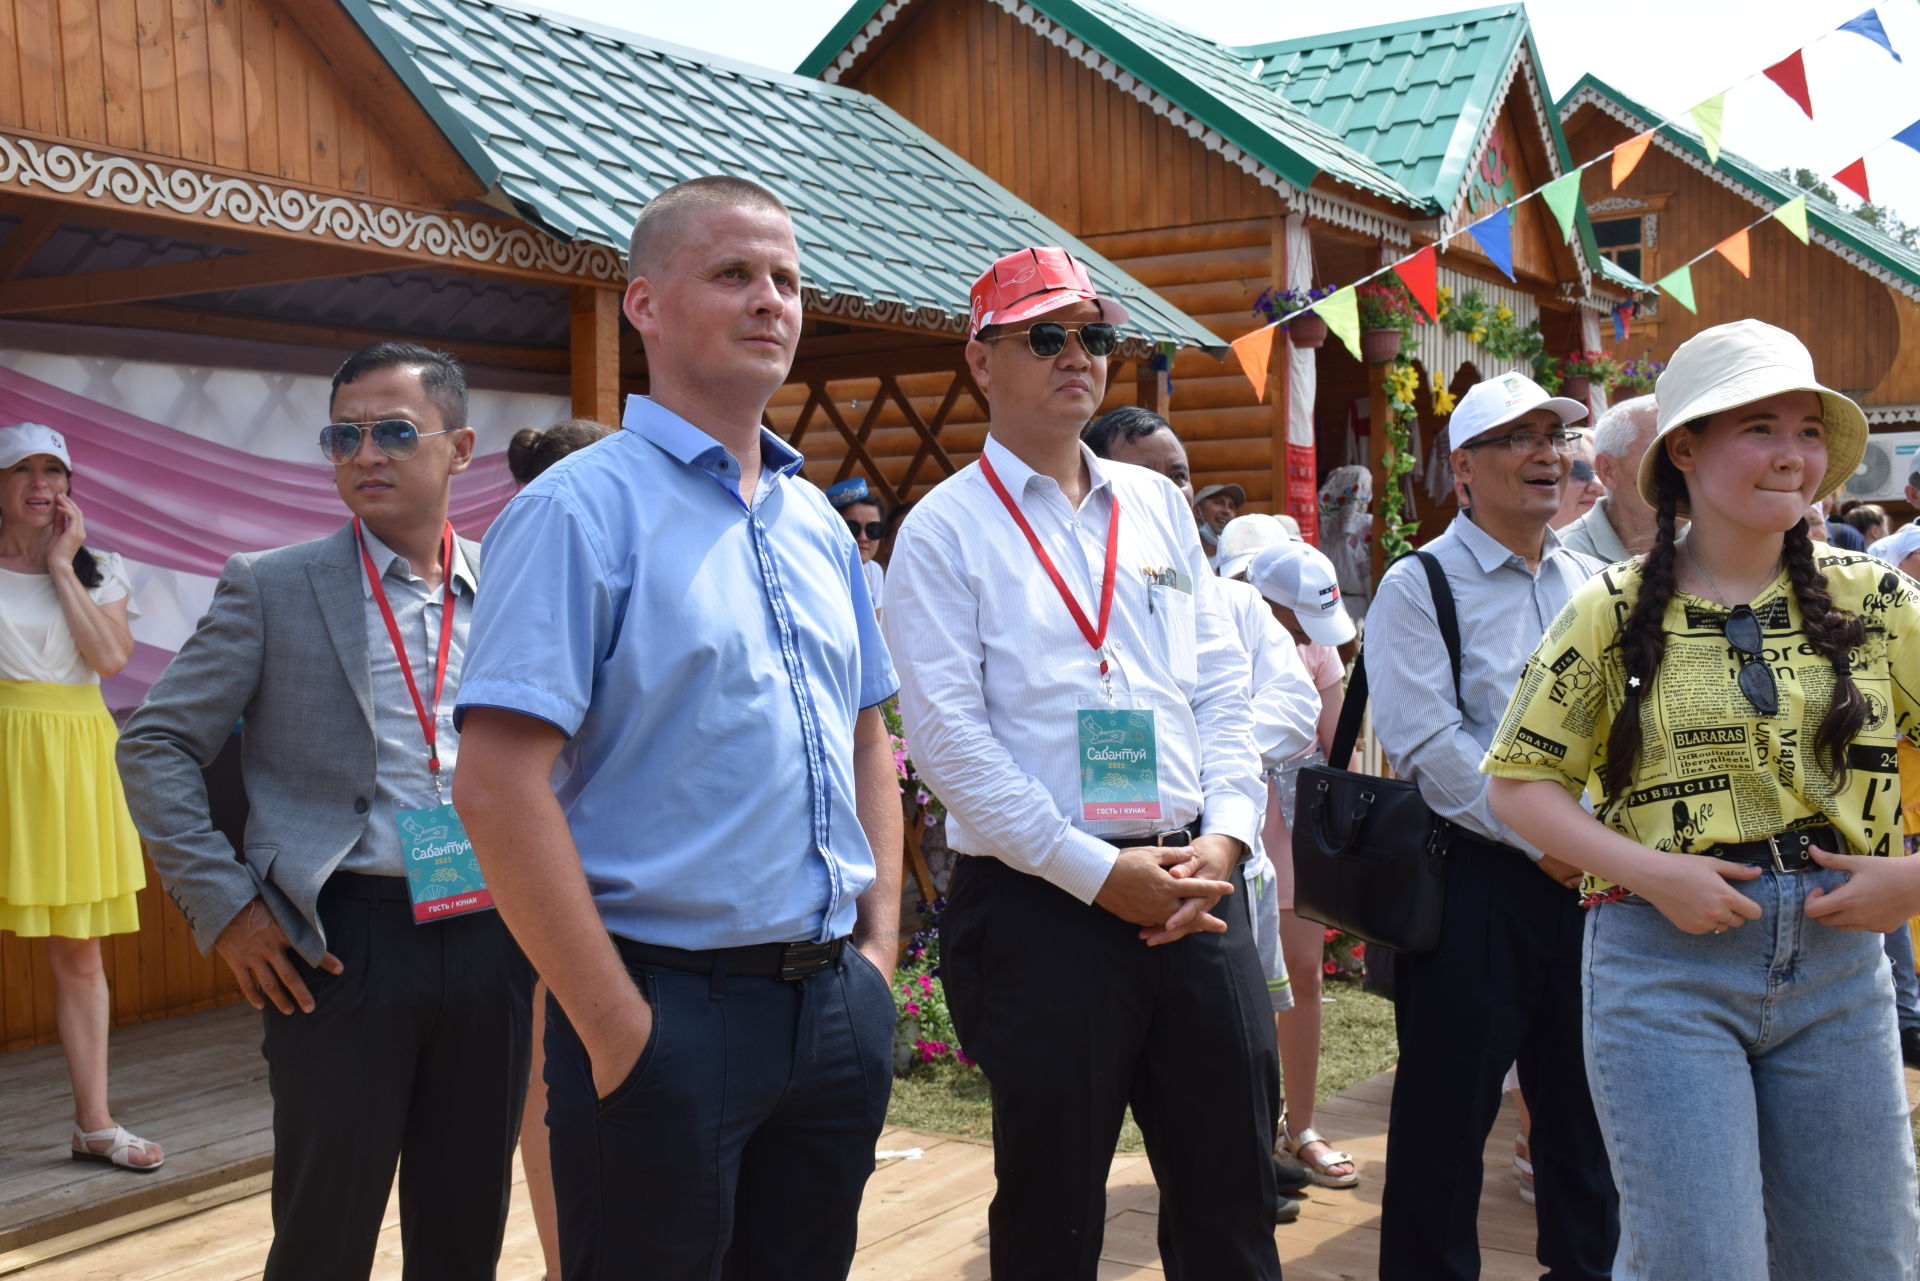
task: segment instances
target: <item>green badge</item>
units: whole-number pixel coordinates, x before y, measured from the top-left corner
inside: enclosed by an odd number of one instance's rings
[[[1157,778],[1157,744],[1153,711],[1147,710],[1082,708],[1077,714],[1083,819],[1091,820],[1158,820],[1162,815]]]
[[[490,908],[494,906],[463,824],[450,802],[422,809],[401,811],[396,815],[416,924]]]

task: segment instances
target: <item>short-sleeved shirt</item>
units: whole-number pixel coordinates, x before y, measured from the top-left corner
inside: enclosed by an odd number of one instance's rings
[[[897,688],[852,536],[820,491],[798,474],[802,458],[771,433],[761,433],[763,470],[750,506],[740,498],[738,462],[710,435],[644,397],[632,397],[620,432],[557,463],[511,502],[484,541],[485,584],[475,611],[458,707],[502,708],[549,722],[568,735],[555,780],[595,901],[610,932],[639,941],[697,950],[847,936],[855,922],[855,900],[874,880],[874,858],[856,816],[852,744],[857,715]]]
[[[1736,684],[1741,657],[1723,636],[1728,609],[1678,590],[1667,606],[1665,655],[1642,705],[1642,741],[1628,788],[1616,795],[1603,788],[1606,743],[1625,696],[1625,675],[1616,641],[1642,581],[1638,562],[1613,565],[1576,592],[1529,660],[1481,768],[1490,775],[1527,780],[1552,779],[1577,797],[1585,788],[1594,799],[1596,818],[1651,849],[1697,853],[1798,828],[1833,825],[1854,854],[1900,854],[1901,804],[1895,743],[1920,713],[1920,583],[1861,553],[1815,554],[1835,606],[1861,616],[1865,641],[1854,653],[1852,676],[1871,709],[1866,727],[1846,749],[1847,779],[1839,788],[1825,752],[1815,748],[1816,731],[1830,708],[1835,680],[1832,665],[1804,641],[1799,603],[1784,572],[1751,603],[1763,626],[1765,658],[1775,675],[1780,711],[1765,717],[1748,702]],[[1608,884],[1589,876],[1589,891]]]
[[[0,680],[66,684],[98,684],[101,679],[80,653],[50,574],[25,574],[0,568]],[[102,582],[86,591],[97,606],[126,599],[129,620],[140,616],[122,560],[116,553],[93,552]]]

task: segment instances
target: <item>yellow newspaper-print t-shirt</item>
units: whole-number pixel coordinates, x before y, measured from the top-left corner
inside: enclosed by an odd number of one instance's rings
[[[1666,652],[1643,707],[1641,745],[1630,784],[1620,796],[1604,790],[1605,745],[1626,690],[1617,637],[1641,583],[1638,562],[1615,564],[1588,582],[1570,600],[1532,656],[1481,767],[1487,774],[1524,780],[1550,779],[1595,799],[1595,817],[1628,837],[1654,849],[1693,853],[1795,829],[1830,824],[1843,834],[1852,854],[1901,854],[1902,800],[1895,744],[1920,715],[1920,584],[1873,558],[1845,551],[1815,556],[1836,606],[1860,615],[1866,636],[1852,657],[1853,678],[1870,705],[1869,721],[1848,749],[1849,773],[1838,791],[1826,753],[1815,749],[1816,733],[1832,702],[1833,666],[1804,640],[1797,599],[1784,572],[1751,603],[1763,627],[1764,659],[1775,673],[1779,713],[1765,717],[1748,702],[1735,684],[1741,656],[1723,637],[1727,609],[1677,590],[1666,608]],[[1588,893],[1609,884],[1589,875]]]

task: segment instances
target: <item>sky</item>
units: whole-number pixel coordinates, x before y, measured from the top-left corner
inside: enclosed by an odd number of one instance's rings
[[[1827,176],[1865,154],[1873,196],[1911,222],[1920,222],[1920,153],[1887,140],[1920,117],[1920,1],[1886,0],[1877,10],[1902,63],[1865,39],[1848,33],[1826,34],[1863,11],[1868,0],[1603,0],[1535,0],[1527,7],[1551,94],[1558,97],[1591,72],[1649,108],[1677,117],[1716,92],[1728,89],[1723,147],[1770,168],[1805,167]],[[681,0],[507,0],[755,64],[791,71],[835,24],[852,0],[736,0],[691,4]],[[1281,0],[1130,0],[1223,43],[1241,45],[1329,31],[1329,6]],[[1465,0],[1341,0],[1338,22],[1347,29],[1475,7]],[[1809,121],[1782,91],[1756,73],[1803,47],[1815,119]],[[1849,208],[1858,201],[1831,182]]]

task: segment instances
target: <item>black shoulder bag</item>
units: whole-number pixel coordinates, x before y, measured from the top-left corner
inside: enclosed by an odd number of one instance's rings
[[[1292,828],[1296,914],[1399,952],[1427,953],[1438,947],[1445,894],[1445,858],[1453,825],[1429,809],[1413,780],[1380,778],[1321,763],[1301,769]],[[1461,645],[1453,597],[1437,559],[1416,551],[1428,579],[1438,622],[1450,659],[1457,703],[1460,689]],[[1369,695],[1363,652],[1350,682],[1329,760],[1343,762],[1350,760]]]

